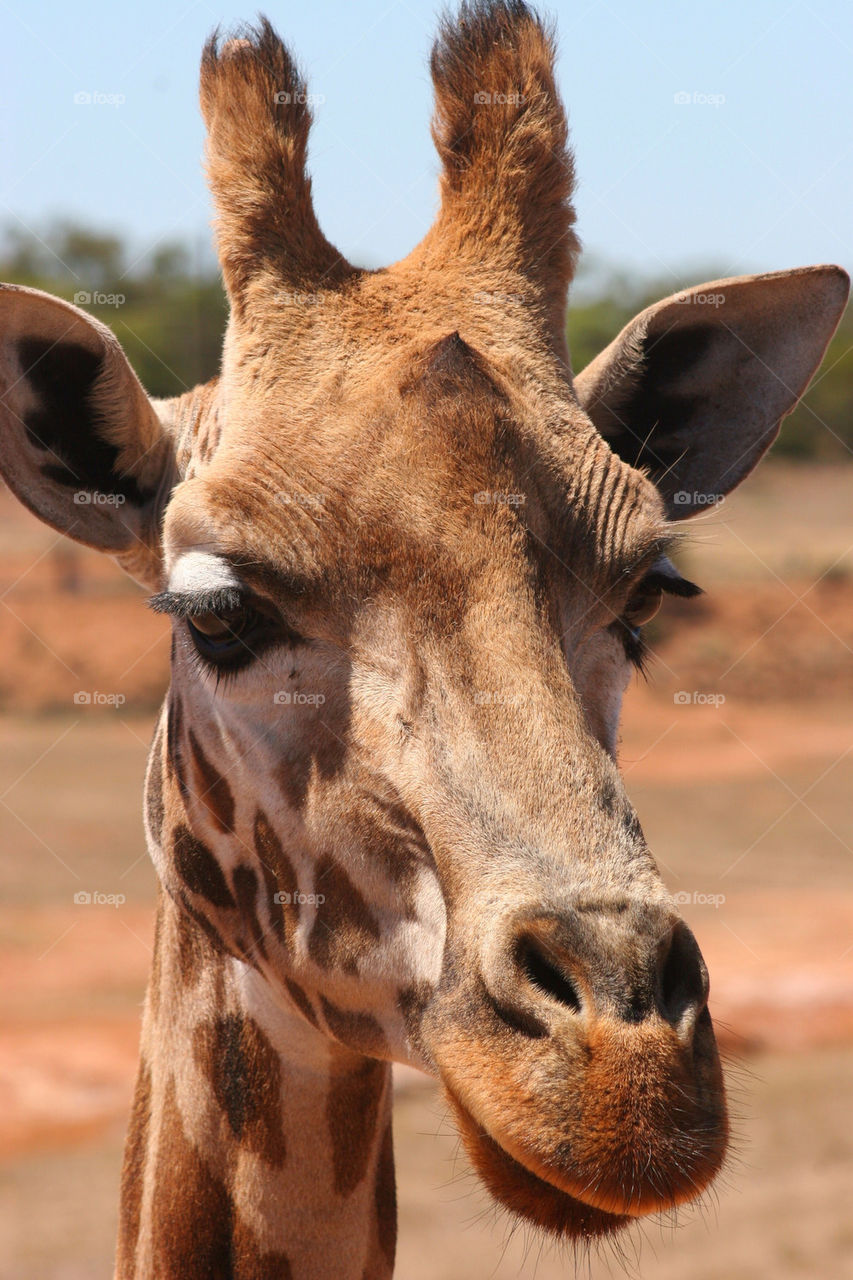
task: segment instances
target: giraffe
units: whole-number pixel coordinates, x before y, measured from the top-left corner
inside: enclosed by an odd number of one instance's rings
[[[617,769],[621,695],[644,654],[642,629],[667,595],[696,595],[671,558],[681,520],[747,476],[810,381],[847,301],[848,277],[833,265],[716,281],[647,308],[576,378],[565,339],[566,296],[578,253],[566,118],[554,85],[552,35],[520,0],[477,0],[444,20],[431,56],[441,203],[433,228],[407,258],[381,271],[357,270],[325,238],[314,214],[305,162],[310,116],[304,82],[268,21],[204,47],[200,87],[219,252],[231,310],[219,376],[174,400],[149,400],[110,331],[78,308],[36,290],[5,285],[0,293],[0,461],[11,490],[47,524],[116,558],[172,621],[171,685],[153,737],[145,783],[145,829],[159,884],[155,945],[123,1171],[117,1277],[376,1280],[393,1274],[396,1233],[390,1064],[407,1062],[439,1079],[472,1164],[498,1204],[567,1242],[607,1238],[645,1214],[695,1198],[725,1159],[729,1124],[701,951],[665,888]]]

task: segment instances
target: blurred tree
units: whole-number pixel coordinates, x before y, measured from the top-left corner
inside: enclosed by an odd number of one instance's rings
[[[71,301],[89,292],[91,300],[80,303],[114,330],[147,390],[155,396],[171,396],[211,377],[218,371],[228,308],[216,265],[208,258],[193,267],[194,256],[184,244],[166,243],[126,266],[130,254],[120,236],[69,222],[58,222],[39,235],[12,226],[5,231],[0,248],[0,279],[39,287]],[[574,369],[581,370],[645,305],[693,284],[726,274],[708,265],[655,280],[637,277],[587,254],[573,288],[567,328]],[[814,382],[801,404],[785,422],[773,452],[793,458],[848,461],[853,455],[853,310],[848,310]]]
[[[78,288],[89,291],[102,290],[113,286],[122,273],[124,253],[122,242],[117,236],[103,233],[71,223],[59,223],[46,239],[47,244],[53,248],[56,256],[78,280]]]
[[[217,270],[208,263],[194,273],[189,252],[185,245],[166,243],[125,268],[129,254],[120,237],[69,223],[57,223],[40,236],[13,228],[6,231],[0,251],[0,279],[41,288],[76,303],[108,325],[116,334],[147,391],[154,396],[173,396],[214,376],[218,369],[228,308]]]

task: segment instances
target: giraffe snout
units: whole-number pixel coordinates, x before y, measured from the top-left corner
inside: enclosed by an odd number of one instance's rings
[[[568,1235],[606,1233],[639,1216],[695,1198],[719,1171],[727,1147],[728,1125],[720,1062],[708,1006],[708,974],[694,936],[666,898],[568,898],[546,907],[541,898],[496,918],[478,946],[479,967],[455,964],[458,983],[447,990],[453,1003],[433,1019],[434,1054],[471,1160],[498,1199],[526,1216]]]

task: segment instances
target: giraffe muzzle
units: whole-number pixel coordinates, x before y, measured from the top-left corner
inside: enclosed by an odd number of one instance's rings
[[[434,1056],[471,1160],[497,1200],[538,1225],[568,1237],[608,1234],[635,1218],[694,1199],[720,1170],[727,1144],[728,1128],[721,1068],[708,1006],[708,974],[693,934],[668,906],[620,900],[608,903],[584,901],[557,910],[528,907],[499,920],[482,944],[479,968],[456,962],[456,972],[467,974],[448,987],[448,1006],[432,1020]]]

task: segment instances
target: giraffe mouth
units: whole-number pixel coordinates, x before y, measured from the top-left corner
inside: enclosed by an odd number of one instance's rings
[[[634,1023],[608,1016],[555,1016],[542,1035],[485,1017],[479,1034],[470,1034],[470,1005],[449,1019],[446,1009],[431,1041],[434,1060],[472,1166],[498,1202],[544,1230],[568,1240],[609,1236],[638,1218],[697,1200],[720,1171],[728,1148],[729,1128],[722,1071],[707,1003],[693,1023],[673,1024],[655,1012]]]
[[[589,1204],[538,1175],[504,1149],[475,1119],[445,1084],[445,1093],[453,1109],[459,1131],[469,1159],[492,1196],[505,1207],[544,1231],[567,1240],[597,1239],[614,1234],[631,1224],[632,1217],[626,1214],[610,1212]]]

